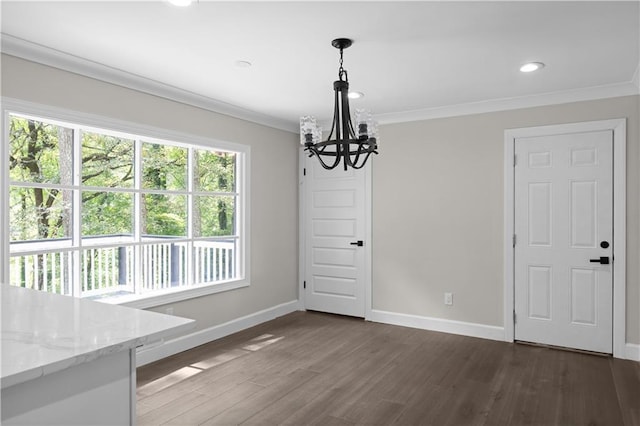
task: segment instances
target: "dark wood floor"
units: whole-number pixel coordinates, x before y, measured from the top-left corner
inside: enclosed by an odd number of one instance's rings
[[[367,322],[357,319],[310,312],[297,312],[138,369],[138,422],[142,425],[242,424],[269,425],[278,424],[363,425],[640,425],[640,363],[599,356],[473,338]]]

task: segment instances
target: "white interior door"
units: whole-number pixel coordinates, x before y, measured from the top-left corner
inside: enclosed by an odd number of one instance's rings
[[[365,317],[366,260],[367,240],[365,209],[369,208],[366,195],[366,181],[369,177],[369,163],[364,169],[343,171],[340,167],[330,171],[323,169],[316,158],[310,158],[305,154],[304,199],[304,279],[305,283],[304,296],[306,309],[359,317]]]
[[[515,139],[515,235],[515,339],[519,340],[606,353],[612,353],[612,313],[613,161],[613,131],[591,132]]]

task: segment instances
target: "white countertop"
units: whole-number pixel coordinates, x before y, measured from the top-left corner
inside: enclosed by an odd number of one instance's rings
[[[90,361],[104,355],[130,349],[190,329],[195,325],[193,320],[109,304],[53,294],[6,285],[1,285],[1,387],[4,388]]]

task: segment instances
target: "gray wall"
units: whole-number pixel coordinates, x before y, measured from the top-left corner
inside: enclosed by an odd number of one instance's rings
[[[499,326],[503,325],[503,143],[504,129],[626,117],[628,133],[627,231],[627,341],[640,344],[640,247],[640,191],[639,96],[612,99],[387,125],[381,127],[382,152],[373,161],[373,309]],[[198,319],[198,330],[297,299],[297,135],[236,119],[3,55],[2,60],[2,95],[15,98],[250,145],[252,150],[251,203],[252,286],[245,288],[173,304],[175,315]],[[448,307],[443,304],[444,291],[454,292],[454,306]]]
[[[175,315],[196,319],[199,330],[297,299],[298,232],[297,223],[297,159],[298,135],[278,130],[156,97],[2,54],[2,95],[9,97],[127,121],[251,146],[251,286],[239,289],[172,304]],[[164,313],[165,306],[152,309]]]
[[[503,326],[503,159],[504,129],[627,117],[627,342],[640,343],[640,253],[639,202],[640,190],[639,95],[618,98],[387,125],[380,128],[381,149],[374,161],[373,178],[373,309],[498,326]],[[454,306],[443,305],[443,292],[454,292]]]

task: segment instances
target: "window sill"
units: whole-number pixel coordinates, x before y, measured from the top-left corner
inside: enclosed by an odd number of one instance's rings
[[[140,309],[145,309],[187,300],[195,298],[250,286],[246,279],[241,280],[237,280],[219,283],[205,285],[183,289],[171,289],[161,292],[155,292],[152,294],[131,295],[101,298],[96,300],[100,302],[125,306]]]

